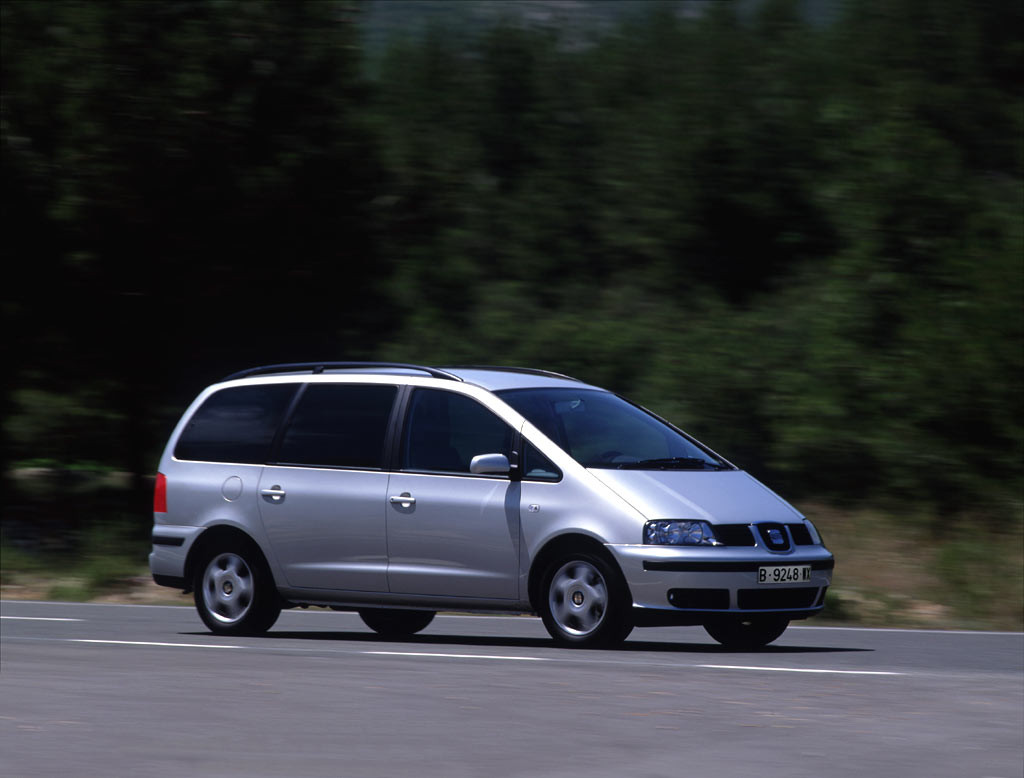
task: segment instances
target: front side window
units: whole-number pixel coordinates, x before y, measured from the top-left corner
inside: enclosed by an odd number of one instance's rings
[[[469,473],[471,459],[476,455],[499,453],[509,457],[513,432],[508,425],[490,411],[471,398],[447,391],[428,389],[416,389],[413,393],[408,413],[403,442],[402,468],[406,470],[463,473]]]
[[[397,390],[395,386],[342,384],[310,384],[299,400],[284,433],[277,458],[280,463],[331,467],[382,468],[387,427]]]
[[[263,464],[267,459],[276,430],[296,389],[296,384],[270,384],[227,388],[212,394],[192,416],[176,445],[174,455],[176,459],[249,464]]]
[[[559,469],[533,445],[527,441],[523,440],[522,447],[523,476],[524,480],[548,481],[559,481],[562,475]]]
[[[614,394],[600,390],[554,389],[519,389],[498,392],[499,396],[578,462],[587,468],[632,469],[678,469],[715,470],[732,468],[709,451],[658,419]]]

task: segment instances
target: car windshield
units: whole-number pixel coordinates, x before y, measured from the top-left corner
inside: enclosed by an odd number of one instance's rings
[[[522,389],[499,391],[499,396],[583,466],[590,468],[664,470],[724,470],[733,468],[675,429],[638,407],[612,393],[598,390],[597,389]]]

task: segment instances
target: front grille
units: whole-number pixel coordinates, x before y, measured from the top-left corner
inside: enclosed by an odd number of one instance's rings
[[[795,545],[813,545],[813,541],[811,537],[810,532],[806,525],[802,523],[794,523],[786,525],[789,530]]]
[[[803,588],[773,589],[740,589],[737,594],[737,605],[742,610],[780,610],[812,607],[819,593],[819,589],[815,587],[801,587]]]
[[[727,546],[755,546],[755,541],[749,525],[745,524],[722,524],[720,525],[713,525],[712,529],[716,539],[720,542]]]
[[[772,551],[787,551],[790,547],[790,542],[784,525],[777,523],[763,523],[757,525],[757,530],[764,545]]]
[[[729,589],[691,589],[676,588],[668,591],[668,602],[677,608],[690,609],[725,610],[729,608]]]

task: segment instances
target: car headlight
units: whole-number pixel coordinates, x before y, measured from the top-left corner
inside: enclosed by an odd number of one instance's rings
[[[693,520],[656,520],[646,522],[644,529],[643,544],[662,545],[712,545],[723,545],[715,537],[710,525],[707,521]]]

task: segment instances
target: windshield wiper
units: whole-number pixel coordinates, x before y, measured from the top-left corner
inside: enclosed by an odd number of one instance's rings
[[[681,469],[702,469],[709,467],[715,470],[730,469],[723,463],[717,463],[698,457],[666,457],[640,460],[635,462],[618,463],[618,469],[653,469],[658,470]]]

